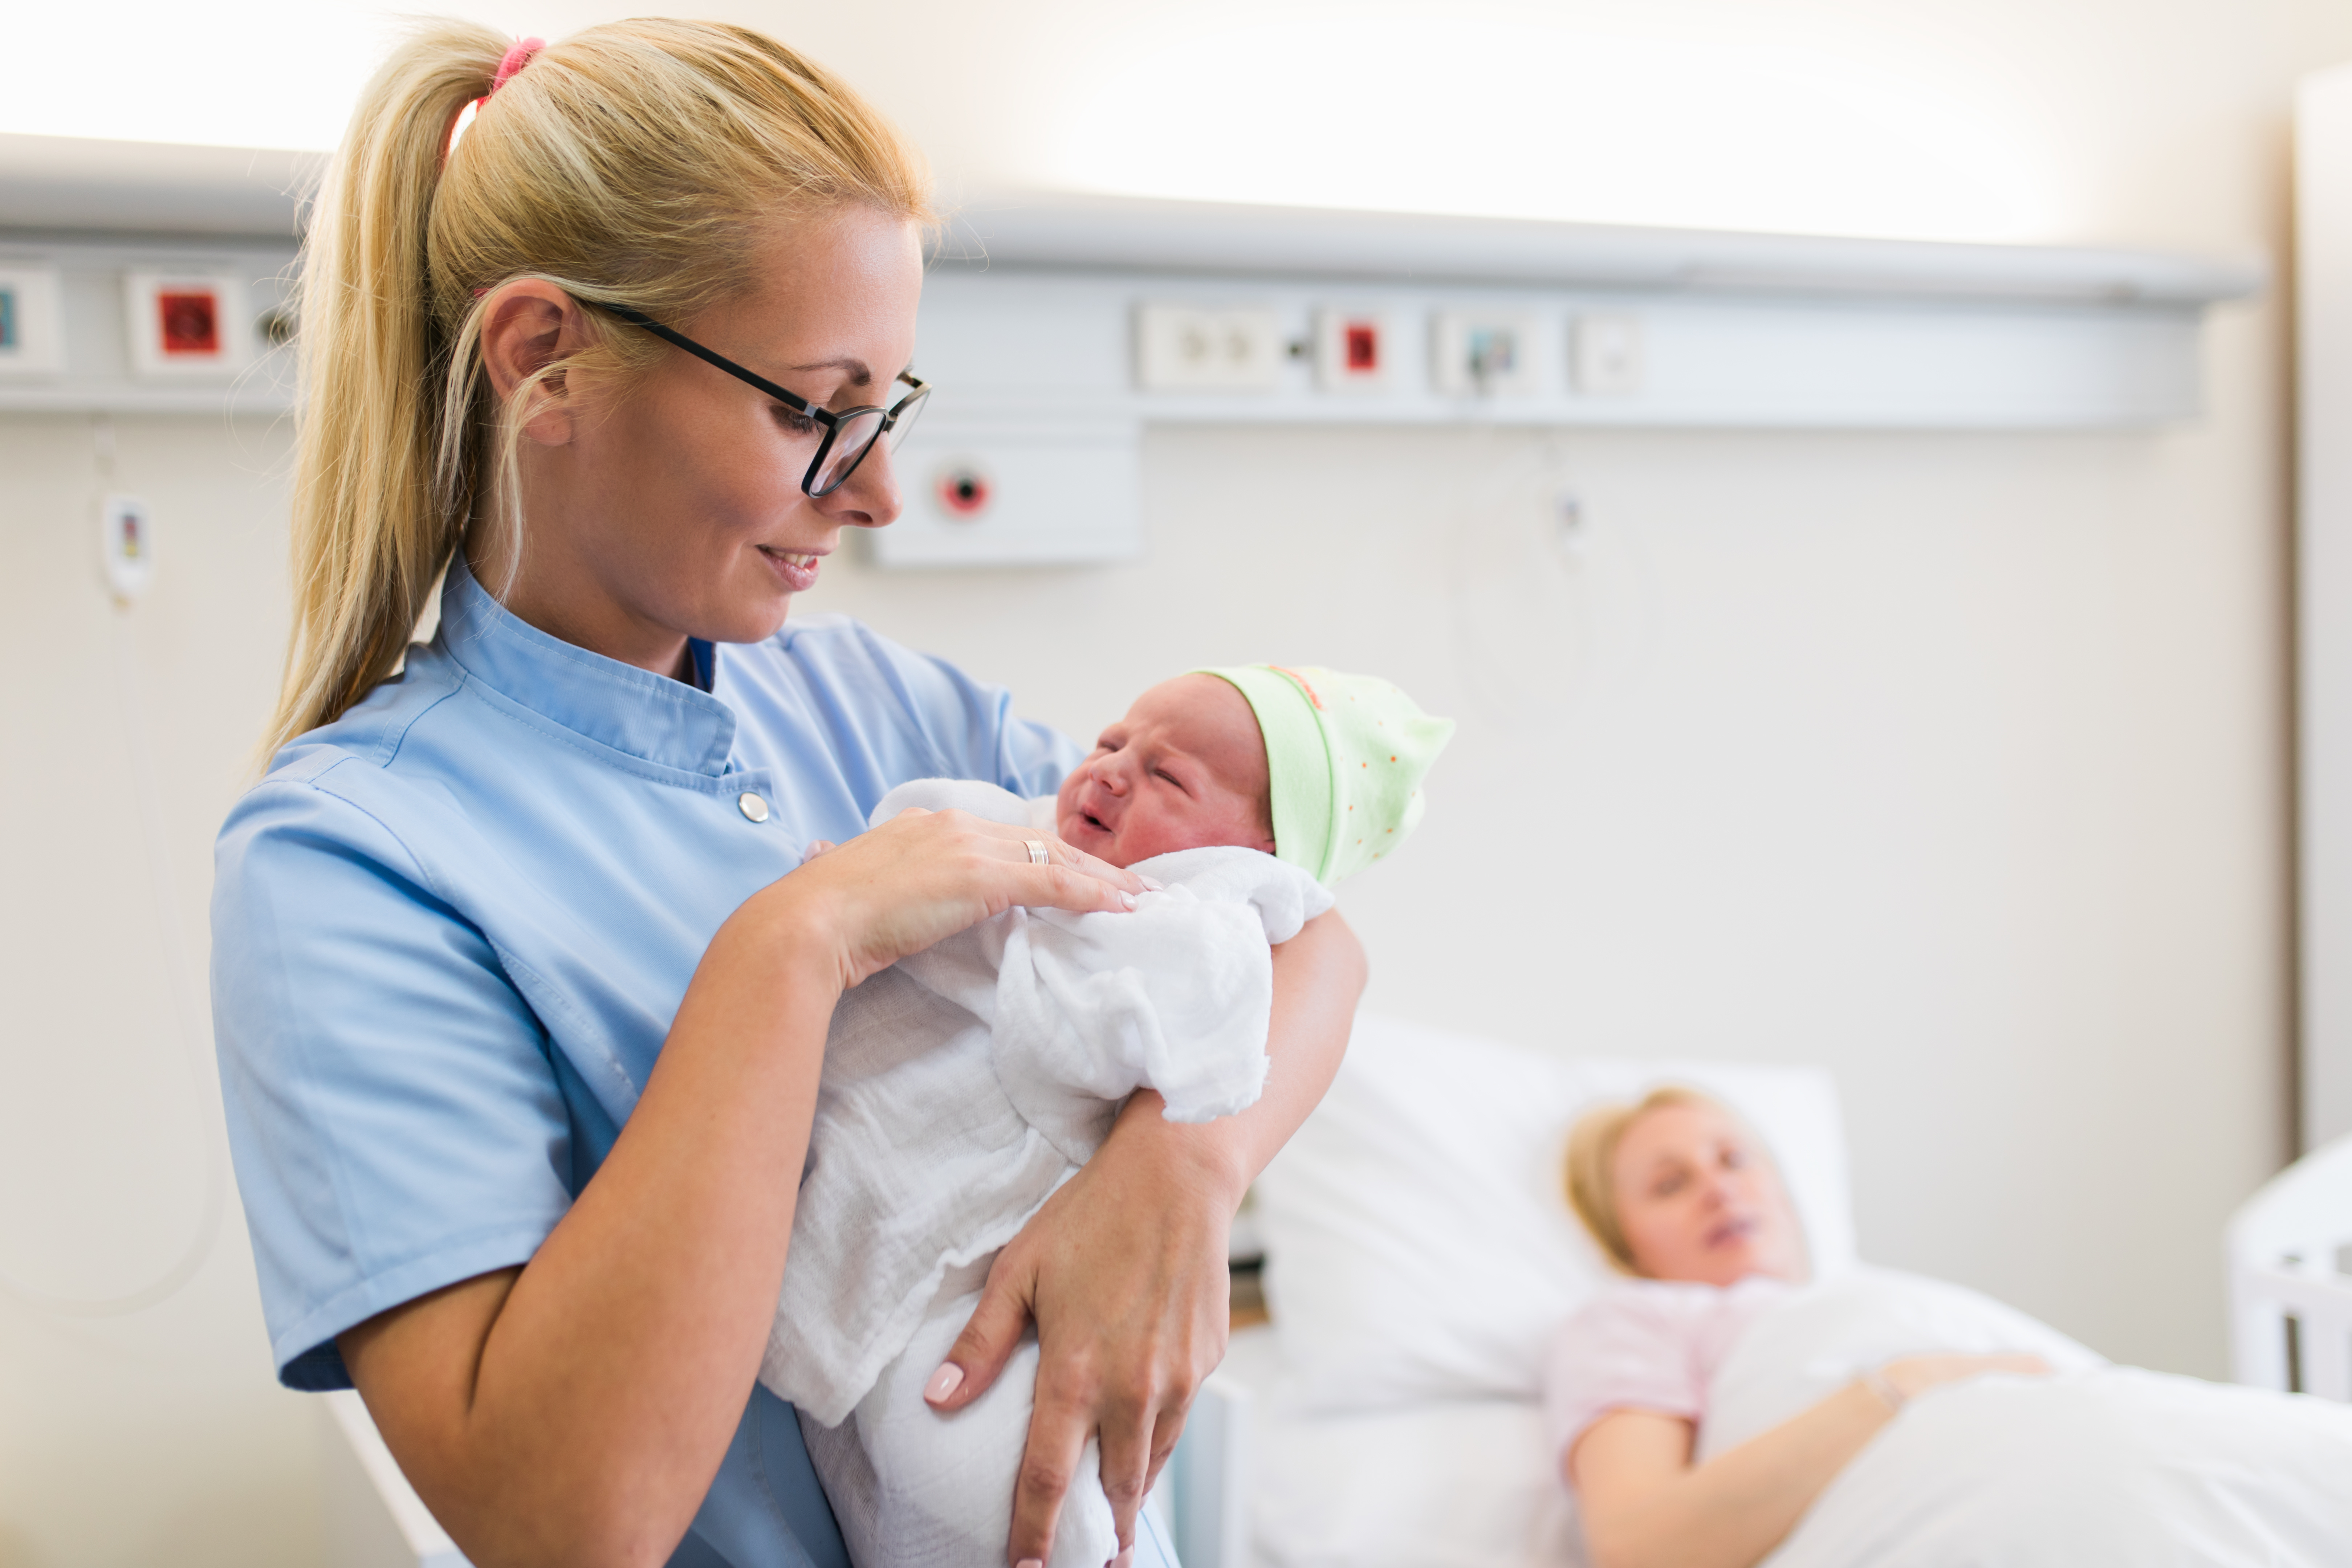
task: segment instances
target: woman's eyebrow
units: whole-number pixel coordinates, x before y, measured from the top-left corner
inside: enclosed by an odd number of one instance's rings
[[[809,373],[826,370],[840,370],[845,373],[847,384],[859,387],[870,385],[874,380],[873,372],[865,362],[854,356],[837,356],[834,358],[790,366],[791,374]]]

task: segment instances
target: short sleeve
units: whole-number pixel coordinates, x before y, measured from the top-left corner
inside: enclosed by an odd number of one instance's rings
[[[226,1115],[279,1379],[290,1387],[313,1390],[350,1386],[333,1336],[383,1310],[469,1277],[527,1261],[572,1202],[570,1124],[543,1032],[480,931],[442,900],[394,834],[359,807],[308,781],[278,779],[256,786],[233,812],[217,843],[212,982]]]
[[[1580,1310],[1557,1334],[1546,1361],[1544,1384],[1546,1428],[1554,1462],[1563,1475],[1570,1448],[1592,1424],[1614,1410],[1634,1409],[1698,1421],[1705,1411],[1705,1375],[1693,1340],[1698,1303],[1673,1290],[1635,1286],[1604,1290]]]
[[[1027,799],[1054,792],[1082,754],[1075,743],[1050,726],[1016,717],[1007,689],[974,679],[944,659],[916,653],[860,626],[874,657],[884,667],[929,747],[939,760],[939,776],[983,780]]]

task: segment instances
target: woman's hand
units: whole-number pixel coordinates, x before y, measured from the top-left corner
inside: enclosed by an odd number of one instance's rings
[[[1048,1559],[1061,1505],[1090,1437],[1099,1437],[1102,1479],[1123,1551],[1130,1546],[1140,1500],[1175,1446],[1197,1386],[1223,1358],[1229,1321],[1228,1231],[1247,1185],[1320,1100],[1341,1060],[1367,972],[1362,949],[1338,913],[1331,910],[1274,950],[1274,999],[1267,1037],[1272,1065],[1261,1100],[1244,1112],[1197,1126],[1167,1122],[1157,1093],[1134,1094],[1101,1150],[1048,1201],[998,1258],[973,1318],[925,1392],[938,1410],[950,1413],[975,1400],[1000,1374],[1030,1318],[1037,1323],[1040,1354],[1036,1403],[1015,1497],[1008,1560],[1022,1564]]]
[[[2042,1356],[2023,1353],[1992,1354],[1934,1353],[1899,1359],[1880,1368],[1878,1375],[1905,1402],[1936,1386],[1993,1373],[2006,1373],[2029,1376],[2048,1376],[2054,1370]]]
[[[961,1408],[995,1382],[1034,1317],[1040,1348],[1034,1410],[1015,1495],[1009,1558],[1025,1565],[1048,1559],[1064,1496],[1076,1479],[1087,1439],[1099,1436],[1101,1477],[1123,1551],[1129,1546],[1142,1498],[1175,1445],[1195,1390],[1223,1358],[1229,1322],[1228,1230],[1248,1178],[1232,1165],[1181,1140],[1131,1136],[1113,1140],[1064,1184],[995,1260],[980,1306],[925,1393],[942,1413]],[[1147,1090],[1133,1097],[1122,1117],[1160,1121],[1160,1098]]]
[[[1017,905],[1087,912],[1129,910],[1148,884],[1133,874],[1072,847],[1049,832],[992,822],[954,810],[934,813],[912,807],[866,833],[839,845],[814,843],[803,865],[754,897],[746,909],[785,922],[802,941],[814,941],[830,958],[845,988],[988,917]],[[1050,863],[1034,864],[1031,845],[1045,845]]]

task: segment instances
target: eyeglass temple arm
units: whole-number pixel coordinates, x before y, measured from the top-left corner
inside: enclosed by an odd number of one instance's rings
[[[626,306],[600,302],[601,308],[623,321],[656,335],[750,384],[803,416],[819,419],[831,426],[837,417],[820,405],[802,397]]]

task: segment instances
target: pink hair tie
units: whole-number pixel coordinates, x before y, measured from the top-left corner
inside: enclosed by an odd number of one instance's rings
[[[522,69],[537,53],[545,47],[545,40],[538,37],[530,37],[518,40],[507,50],[494,74],[490,89],[493,94],[507,84],[509,79]]]

